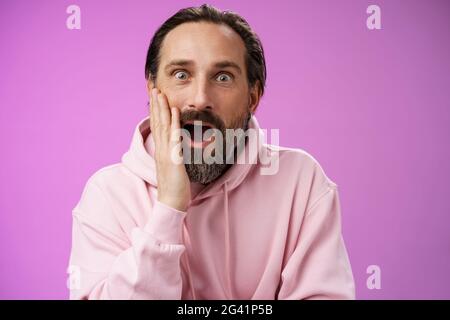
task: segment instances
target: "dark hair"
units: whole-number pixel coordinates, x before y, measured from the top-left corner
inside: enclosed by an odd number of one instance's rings
[[[145,68],[145,78],[149,80],[149,76],[155,82],[160,59],[159,55],[162,43],[166,35],[174,28],[184,23],[191,22],[199,22],[203,21],[208,22],[227,25],[240,35],[246,47],[246,54],[245,61],[249,86],[252,87],[258,82],[261,96],[263,96],[266,79],[266,69],[264,53],[261,41],[255,32],[251,28],[245,19],[231,11],[221,11],[210,5],[204,4],[199,7],[192,7],[181,9],[175,14],[163,23],[155,33],[151,41],[147,54]]]

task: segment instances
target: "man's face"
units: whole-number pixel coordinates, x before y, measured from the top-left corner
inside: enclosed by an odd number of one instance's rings
[[[256,88],[249,88],[245,63],[246,48],[243,41],[237,33],[228,26],[202,22],[196,23],[184,23],[170,31],[166,36],[160,49],[160,62],[157,75],[156,85],[167,97],[169,105],[180,109],[181,119],[181,126],[186,129],[192,130],[194,120],[201,120],[205,126],[203,130],[211,127],[223,131],[227,128],[246,128],[249,116],[256,108],[259,99]],[[208,183],[217,178],[225,169],[225,165],[220,166],[202,164],[198,165],[185,166],[191,179],[203,183]],[[204,149],[209,142],[190,141],[191,148],[199,148]],[[154,86],[149,80],[149,88]],[[192,140],[195,136],[191,131]],[[201,173],[202,169],[208,171]],[[195,175],[203,176],[195,178]]]

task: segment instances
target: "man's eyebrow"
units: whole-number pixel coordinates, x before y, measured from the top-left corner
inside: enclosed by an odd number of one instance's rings
[[[179,59],[177,60],[173,60],[166,65],[164,69],[165,69],[167,72],[169,68],[176,66],[184,66],[193,65],[194,63],[194,61],[190,60]]]
[[[193,65],[196,63],[194,61],[190,60],[181,59],[177,59],[170,62],[164,68],[167,72],[169,68],[179,66],[188,66]],[[227,60],[223,60],[223,61],[216,62],[213,67],[220,68],[224,68],[228,67],[233,68],[241,74],[242,74],[242,71],[238,64],[232,61]]]
[[[214,64],[215,67],[219,68],[223,68],[230,67],[235,69],[240,73],[238,74],[242,74],[242,71],[238,64],[237,64],[234,62],[227,60],[223,60],[225,61],[221,61]]]

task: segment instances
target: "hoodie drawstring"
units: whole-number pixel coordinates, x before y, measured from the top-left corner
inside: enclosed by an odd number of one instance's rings
[[[224,200],[225,222],[225,272],[227,280],[228,292],[228,299],[235,299],[234,296],[231,283],[231,274],[230,243],[230,226],[229,217],[228,198],[228,194],[227,181],[225,181],[224,186]]]
[[[185,257],[187,270],[189,282],[191,290],[192,299],[195,300],[197,300],[196,299],[192,277],[189,260],[187,253],[188,252],[185,252],[184,257]],[[188,232],[187,229],[185,222],[183,220],[183,232],[185,235],[185,240],[187,240],[189,248],[192,248],[191,243],[190,237]]]
[[[231,252],[230,245],[230,230],[229,213],[228,196],[228,192],[227,181],[225,181],[224,185],[224,205],[225,217],[224,215],[225,223],[225,270],[225,274],[227,283],[228,291],[227,293],[228,299],[234,299],[235,295],[234,296],[233,289],[231,283],[231,260],[230,256]],[[188,276],[192,297],[194,301],[196,298],[194,287],[189,260],[186,251],[185,257]],[[185,241],[187,241],[187,245],[192,249],[191,241],[185,222],[183,222],[183,230]]]

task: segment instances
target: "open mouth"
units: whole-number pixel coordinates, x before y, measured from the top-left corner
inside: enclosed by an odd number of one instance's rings
[[[182,128],[188,132],[190,137],[189,142],[190,147],[199,148],[203,148],[205,147],[214,140],[214,130],[208,130],[211,129],[217,129],[213,125],[207,122],[202,121],[198,120],[191,120],[193,121],[188,121],[184,124]]]

